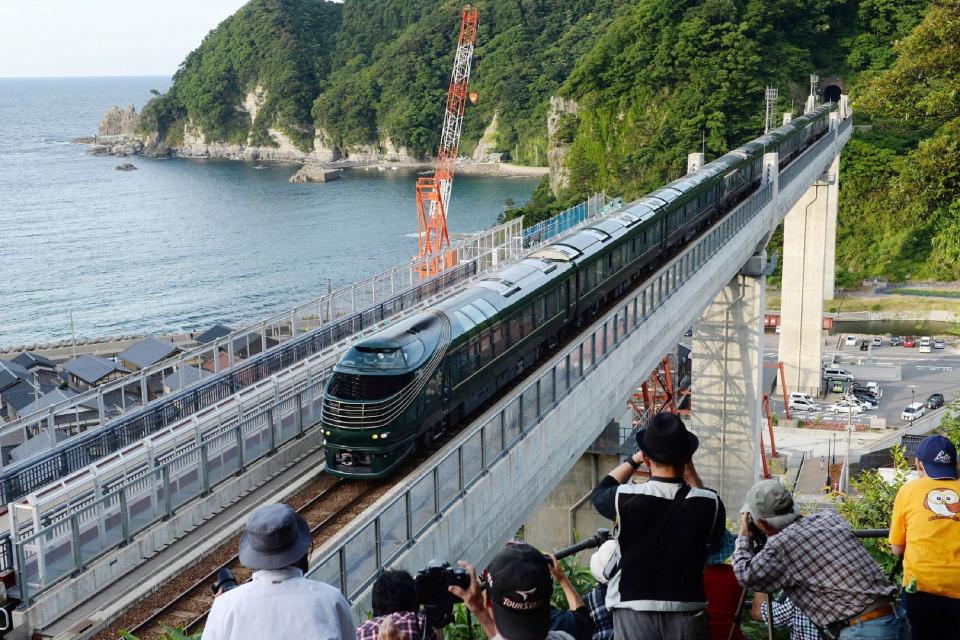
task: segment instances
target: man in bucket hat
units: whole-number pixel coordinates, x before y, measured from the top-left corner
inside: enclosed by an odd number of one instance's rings
[[[620,570],[608,581],[606,605],[613,615],[614,635],[618,640],[678,638],[704,640],[708,637],[707,600],[704,591],[704,569],[710,545],[720,545],[725,527],[725,511],[716,493],[704,488],[691,461],[699,441],[675,414],[662,413],[655,416],[648,427],[637,434],[638,452],[624,461],[599,483],[592,495],[593,503],[599,513],[618,522],[617,540],[620,553]],[[628,482],[642,461],[650,470],[650,481],[637,485]]]
[[[893,553],[904,556],[903,584],[906,592],[906,609],[914,640],[925,640],[929,638],[960,638],[960,484],[958,480],[957,451],[950,439],[940,435],[932,435],[922,440],[917,449],[917,467],[920,477],[901,486],[894,502],[889,538]]]
[[[258,507],[249,517],[240,541],[239,558],[243,565],[255,570],[251,580],[217,597],[212,607],[202,636],[202,640],[261,640],[265,638],[309,638],[313,640],[355,640],[355,630],[349,605],[341,593],[333,587],[321,582],[304,578],[310,544],[309,527],[302,517],[286,504],[272,504]]]
[[[900,640],[904,631],[903,620],[896,615],[892,600],[896,590],[854,534],[850,525],[834,511],[825,510],[803,517],[789,490],[777,480],[765,480],[755,484],[747,494],[740,531],[733,557],[733,568],[739,582],[743,587],[770,594],[780,590],[829,638],[873,640]]]

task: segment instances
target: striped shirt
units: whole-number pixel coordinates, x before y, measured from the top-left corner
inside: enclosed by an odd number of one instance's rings
[[[747,588],[767,593],[783,591],[807,617],[820,627],[856,616],[880,599],[894,597],[896,590],[854,534],[851,526],[833,511],[821,511],[799,519],[768,539],[763,549],[754,555],[749,536],[739,536],[733,556],[734,571],[740,584]]]

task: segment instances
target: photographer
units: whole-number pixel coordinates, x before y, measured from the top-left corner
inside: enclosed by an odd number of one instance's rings
[[[372,587],[371,601],[374,618],[362,623],[357,629],[356,636],[357,640],[376,640],[382,627],[387,619],[391,624],[392,630],[409,640],[419,640],[423,638],[438,640],[442,637],[438,629],[429,629],[425,615],[419,612],[415,582],[412,576],[407,571],[385,571],[377,579]]]
[[[739,582],[746,588],[769,593],[781,590],[827,637],[845,640],[899,640],[904,632],[903,620],[896,616],[892,602],[897,589],[884,575],[855,535],[849,524],[833,511],[821,511],[803,518],[787,488],[775,479],[756,483],[747,494],[741,528],[733,558],[734,571]]]
[[[550,600],[552,593],[552,582],[548,560],[535,548],[526,544],[513,544],[499,552],[493,559],[484,574],[487,587],[482,589],[473,567],[466,563],[459,563],[468,571],[470,579],[467,589],[450,585],[449,591],[462,600],[481,625],[489,640],[574,640],[567,632],[550,630]]]
[[[573,636],[575,640],[591,640],[594,630],[594,624],[584,600],[576,590],[555,556],[549,554],[550,572],[553,577],[561,587],[568,604],[568,610],[563,610],[551,606],[550,617],[550,630],[556,630],[563,631]]]
[[[618,640],[683,638],[689,640],[708,640],[707,600],[704,589],[704,570],[709,547],[721,544],[726,512],[717,494],[704,488],[690,459],[698,446],[698,439],[688,431],[679,416],[662,412],[653,418],[649,427],[637,433],[639,451],[605,477],[593,492],[593,504],[601,515],[619,521],[618,542],[621,558],[619,571],[608,583],[606,605],[613,615],[614,635]],[[627,483],[642,461],[650,468],[650,481],[640,484]]]
[[[239,557],[242,564],[255,570],[250,581],[222,593],[215,598],[202,635],[202,640],[261,640],[265,638],[308,638],[320,640],[355,640],[355,631],[349,604],[338,590],[324,583],[304,578],[310,544],[309,526],[292,508],[283,504],[271,504],[257,508],[249,517],[240,541]]]

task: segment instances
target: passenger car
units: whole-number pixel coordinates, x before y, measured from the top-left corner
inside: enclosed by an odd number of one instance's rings
[[[777,150],[781,168],[787,166],[804,149],[829,130],[829,115],[837,105],[825,105],[732,151],[685,176],[530,253],[525,259],[484,275],[479,281],[417,314],[356,342],[335,366],[324,390],[321,415],[327,473],[344,477],[380,478],[392,474],[415,449],[427,447],[452,425],[459,424],[558,345],[579,332],[601,308],[620,297],[674,257],[682,246],[702,233],[760,187],[764,155]]]
[[[836,414],[843,413],[851,413],[856,416],[864,411],[863,406],[859,403],[847,400],[843,400],[828,407],[826,409]]]
[[[792,410],[803,411],[819,411],[821,407],[811,400],[803,399],[797,398],[799,399],[791,399],[788,407]]]
[[[844,380],[833,380],[830,389],[831,393],[843,393],[845,385]]]
[[[875,346],[882,346],[882,338],[878,336],[874,336],[872,340],[872,345]]]
[[[915,402],[908,405],[903,411],[901,415],[902,420],[911,422],[916,419],[925,415],[926,409],[923,403]]]
[[[908,348],[913,348],[915,345],[915,340],[913,336],[905,336],[902,341],[902,346]]]
[[[936,349],[944,349],[945,347],[945,341],[942,339],[937,338],[933,342],[933,348]]]
[[[844,344],[846,345],[844,346],[856,346],[857,342],[857,337],[853,335],[848,335],[845,340]]]
[[[945,401],[943,394],[939,393],[932,393],[927,399],[924,404],[927,408],[933,410],[941,407],[944,405]]]
[[[854,378],[853,374],[843,369],[832,367],[827,367],[823,369],[822,378],[825,380],[839,380],[852,381]]]
[[[859,349],[861,351],[868,351],[870,346],[870,344],[867,340],[863,340],[860,342]]]
[[[845,399],[851,401],[860,403],[865,409],[872,409],[877,408],[879,403],[878,400],[870,395],[862,394],[858,394],[855,392],[849,392],[845,395]]]
[[[900,346],[902,342],[902,340],[900,336],[891,336],[890,341],[890,346]]]

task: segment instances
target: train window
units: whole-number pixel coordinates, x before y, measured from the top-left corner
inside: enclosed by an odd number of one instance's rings
[[[605,278],[606,271],[605,270],[605,260],[601,258],[594,263],[595,281],[598,286]]]
[[[506,342],[504,334],[504,324],[499,323],[493,327],[491,331],[492,337],[492,345],[494,354],[497,355],[503,353],[506,347]]]
[[[475,324],[479,325],[486,321],[486,316],[477,308],[471,304],[468,304],[461,308],[462,312],[472,319]]]
[[[482,367],[489,363],[492,358],[491,333],[489,330],[483,332],[480,336],[480,366]]]
[[[544,323],[545,317],[545,297],[543,296],[537,298],[533,304],[534,312],[534,326],[540,326]]]
[[[523,336],[521,324],[521,313],[515,313],[509,320],[509,337],[511,345],[515,344],[521,340]]]
[[[465,331],[468,331],[474,327],[476,323],[460,310],[455,310],[454,315]]]
[[[546,304],[546,314],[547,318],[552,318],[557,315],[560,295],[560,287],[550,292],[545,296]]]
[[[470,342],[470,359],[475,370],[482,366],[480,359],[480,341],[479,337],[474,337]]]
[[[581,296],[586,294],[591,288],[590,284],[591,282],[591,274],[592,272],[589,265],[584,267],[584,270],[579,273],[578,276],[579,292]]]
[[[533,303],[523,309],[521,317],[521,335],[526,336],[531,333],[535,326],[533,322]]]
[[[496,316],[498,312],[496,308],[492,304],[485,300],[481,298],[473,301],[472,304],[485,314],[487,318],[491,318]]]

